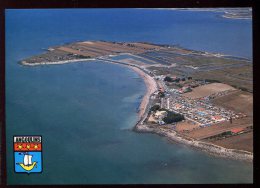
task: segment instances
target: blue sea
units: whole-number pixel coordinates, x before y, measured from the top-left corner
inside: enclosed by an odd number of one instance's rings
[[[8,184],[141,184],[210,183],[253,183],[253,169],[252,164],[244,162],[214,157],[185,145],[169,142],[166,138],[153,134],[136,133],[131,130],[138,118],[136,110],[146,90],[144,82],[138,74],[127,68],[122,66],[93,61],[58,65],[51,65],[31,67],[22,66],[18,64],[21,59],[44,52],[46,48],[71,42],[86,40],[131,41],[144,41],[165,44],[178,44],[186,48],[216,52],[243,57],[252,58],[252,20],[237,20],[221,18],[220,13],[212,12],[185,11],[150,9],[53,9],[45,10],[36,9],[32,10],[6,10],[6,109],[7,179]],[[43,172],[39,174],[22,174],[14,173],[14,168],[12,142],[13,135],[42,135],[43,149]]]

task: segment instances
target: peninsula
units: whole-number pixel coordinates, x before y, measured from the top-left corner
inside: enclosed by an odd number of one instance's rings
[[[150,132],[165,136],[173,141],[187,144],[196,148],[206,151],[210,154],[242,160],[252,161],[253,157],[253,98],[252,94],[253,90],[252,61],[249,59],[227,55],[192,50],[183,48],[177,45],[159,44],[155,44],[144,42],[119,42],[97,41],[82,41],[49,48],[45,53],[24,59],[20,63],[27,66],[70,63],[75,62],[90,62],[94,60],[98,62],[112,63],[126,66],[134,70],[144,79],[147,89],[139,108],[139,120],[132,130],[139,132]]]

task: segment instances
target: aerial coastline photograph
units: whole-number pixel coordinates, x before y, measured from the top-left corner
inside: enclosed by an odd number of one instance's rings
[[[82,184],[200,184],[225,183],[230,184],[253,183],[253,69],[252,46],[252,7],[242,8],[117,8],[95,9],[86,8],[76,9],[5,9],[5,43],[6,59],[5,66],[7,185]],[[42,154],[42,172],[37,174],[15,173],[13,143],[15,135],[40,135]]]

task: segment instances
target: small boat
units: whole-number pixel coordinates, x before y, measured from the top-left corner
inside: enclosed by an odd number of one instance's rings
[[[27,154],[29,153],[22,153],[24,154],[23,163],[18,163],[23,169],[27,171],[31,171],[37,164],[37,162],[32,162],[32,157],[34,156]]]

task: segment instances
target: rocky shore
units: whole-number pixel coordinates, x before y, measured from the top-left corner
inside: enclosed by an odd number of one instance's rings
[[[183,144],[190,145],[188,146],[194,147],[208,153],[209,154],[219,157],[224,157],[243,161],[252,162],[253,160],[253,153],[241,150],[232,149],[228,149],[217,145],[212,144],[207,142],[199,141],[192,139],[188,139],[183,137],[174,131],[172,130],[166,130],[157,126],[149,126],[145,124],[143,124],[137,123],[134,128],[133,130],[137,132],[144,133],[153,133],[158,134],[158,135],[167,137],[169,140]]]

